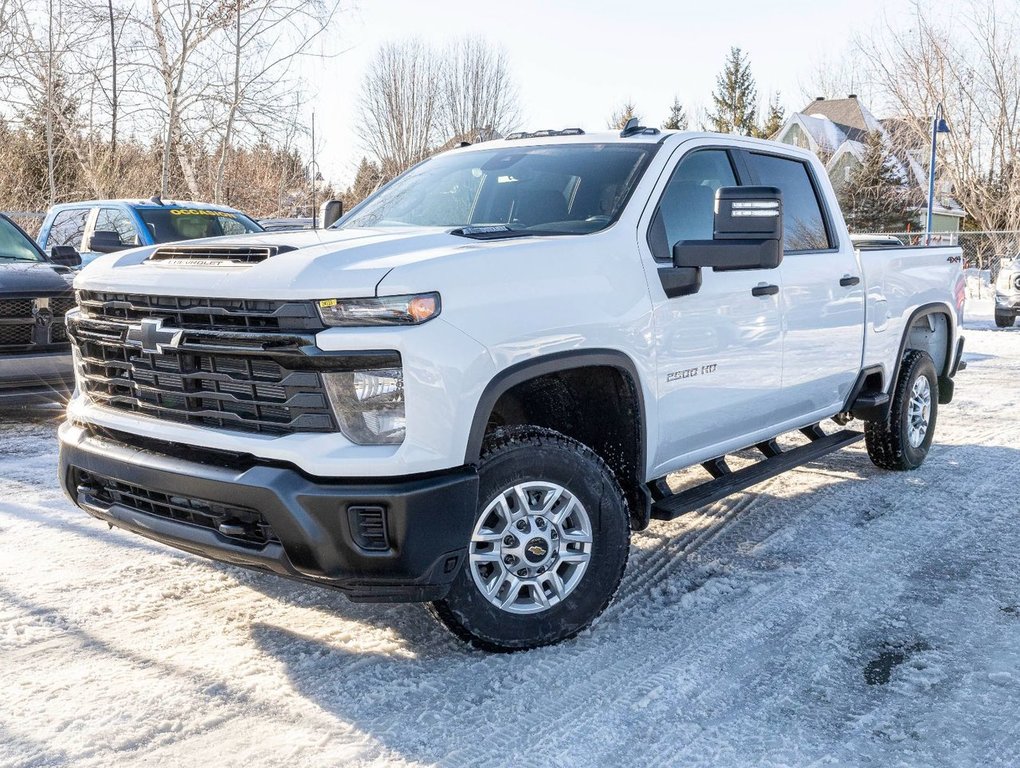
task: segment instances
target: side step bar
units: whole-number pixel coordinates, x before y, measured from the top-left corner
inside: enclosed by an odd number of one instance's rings
[[[845,430],[826,436],[817,424],[800,430],[812,440],[806,444],[783,452],[773,439],[755,446],[765,455],[765,459],[740,470],[730,471],[722,457],[702,464],[713,478],[702,484],[655,501],[652,507],[652,519],[671,520],[794,468],[857,442],[863,438],[863,433],[852,430]]]

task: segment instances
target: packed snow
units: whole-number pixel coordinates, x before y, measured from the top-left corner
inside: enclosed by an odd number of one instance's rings
[[[888,473],[872,467],[860,443],[671,523],[657,523],[634,537],[631,560],[617,599],[593,629],[560,646],[506,656],[474,651],[442,632],[417,605],[353,605],[340,594],[200,559],[107,527],[70,505],[57,486],[54,414],[0,418],[0,766],[196,766],[319,765],[710,766],[1017,766],[1020,754],[1020,329],[996,330],[988,301],[972,303],[966,332],[969,368],[958,376],[957,399],[939,413],[935,448],[917,473]]]

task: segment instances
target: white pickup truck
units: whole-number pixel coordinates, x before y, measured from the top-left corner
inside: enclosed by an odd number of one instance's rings
[[[75,279],[79,309],[68,316],[78,385],[61,430],[61,481],[73,501],[97,518],[193,553],[341,589],[354,601],[427,601],[437,620],[462,638],[490,651],[529,648],[571,638],[604,611],[622,578],[632,530],[684,513],[862,438],[879,468],[917,469],[932,445],[938,404],[950,402],[963,347],[959,332],[964,295],[960,250],[946,247],[854,250],[823,167],[813,155],[790,146],[718,134],[659,131],[631,124],[619,134],[585,134],[578,129],[521,134],[443,153],[405,172],[326,230],[257,235],[137,249],[100,258]],[[706,482],[674,494],[666,475],[701,464]],[[732,470],[725,456],[753,448],[761,460]],[[863,432],[841,429],[854,417],[864,422]],[[799,446],[775,438],[800,431]]]

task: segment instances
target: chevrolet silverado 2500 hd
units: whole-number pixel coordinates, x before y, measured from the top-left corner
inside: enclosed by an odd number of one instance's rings
[[[786,145],[715,134],[673,133],[631,125],[621,133],[588,135],[578,130],[524,134],[449,151],[413,167],[349,212],[333,228],[144,248],[100,258],[75,279],[79,309],[69,316],[79,384],[61,431],[61,480],[73,501],[101,520],[194,553],[342,589],[355,601],[424,601],[447,629],[485,649],[512,650],[557,642],[587,627],[609,603],[625,569],[631,531],[683,513],[863,438],[874,464],[893,471],[918,468],[931,447],[939,404],[950,402],[963,347],[959,332],[964,293],[958,248],[854,249],[822,164],[811,154]],[[663,478],[678,469],[702,465],[706,483],[673,494]],[[726,454],[755,447],[762,460],[731,470]],[[854,417],[864,422],[863,432],[842,428]],[[803,432],[800,446],[776,437]]]

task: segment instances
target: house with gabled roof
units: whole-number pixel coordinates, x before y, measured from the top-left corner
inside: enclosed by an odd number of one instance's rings
[[[775,140],[811,150],[821,158],[837,193],[850,179],[855,169],[862,164],[869,134],[880,132],[904,184],[917,187],[919,199],[927,200],[929,147],[917,147],[916,135],[903,120],[896,118],[878,120],[854,93],[845,98],[835,99],[817,97],[800,112],[791,114],[780,130],[773,136]],[[948,184],[942,183],[936,185],[933,232],[958,232],[966,212],[954,198]],[[926,226],[927,208],[925,203],[916,212],[916,221],[919,231]]]

